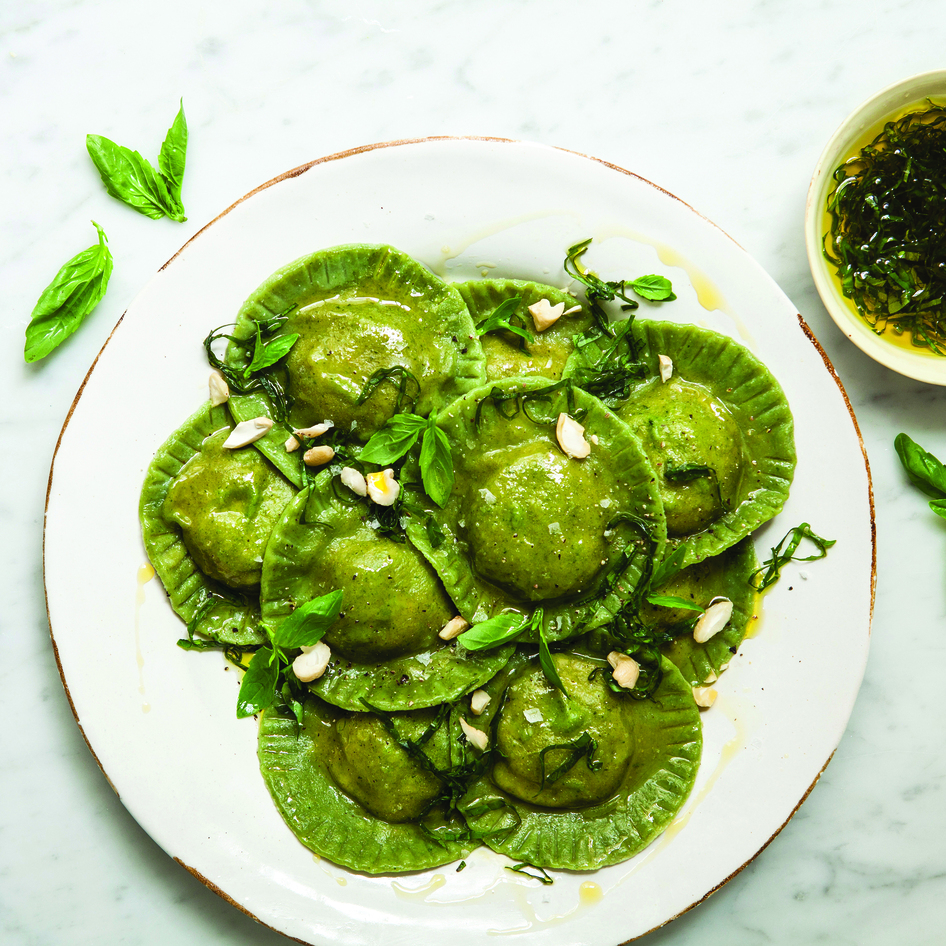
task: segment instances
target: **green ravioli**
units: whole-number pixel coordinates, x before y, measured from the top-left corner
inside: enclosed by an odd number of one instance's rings
[[[305,428],[327,420],[365,442],[395,411],[397,384],[384,381],[364,403],[357,403],[366,384],[376,371],[401,367],[412,373],[419,387],[410,382],[408,393],[416,397],[416,410],[423,415],[485,380],[482,351],[468,312],[459,293],[406,254],[387,246],[345,245],[311,254],[280,269],[251,294],[240,311],[234,334],[243,340],[255,335],[256,323],[288,311],[289,316],[278,335],[300,335],[286,357],[281,379],[291,403],[288,424],[278,424],[256,445],[298,486],[302,483],[299,454],[287,454],[284,446],[290,427]],[[263,415],[279,420],[265,396],[254,394],[231,397],[231,411],[241,420]],[[227,359],[233,367],[242,368],[248,359],[241,348],[231,343]]]
[[[759,566],[751,538],[746,538],[719,555],[689,566],[658,589],[656,593],[684,598],[705,609],[715,597],[729,598],[733,603],[733,615],[725,627],[706,642],[696,643],[690,628],[665,647],[663,651],[692,686],[704,686],[714,682],[726,668],[744,638],[755,608],[756,594],[748,579]],[[691,622],[698,612],[644,605],[641,613],[645,621],[666,629],[679,622]]]
[[[259,587],[264,550],[273,526],[295,490],[259,452],[247,447],[228,451],[221,447],[231,428],[226,407],[211,407],[208,402],[176,431],[157,452],[147,472],[140,499],[140,514],[146,551],[178,615],[187,623],[197,618],[196,631],[225,644],[255,644],[265,640],[259,629]]]
[[[454,642],[443,642],[437,634],[457,612],[434,570],[411,544],[378,533],[375,507],[367,500],[359,501],[343,486],[336,495],[332,471],[326,470],[287,507],[267,550],[262,581],[262,609],[264,621],[274,623],[308,600],[341,587],[346,592],[342,614],[323,639],[333,653],[326,673],[309,687],[325,700],[347,709],[363,711],[362,698],[384,711],[424,707],[452,700],[487,680],[505,664],[514,649],[510,646],[481,654],[462,653]]]
[[[495,739],[492,771],[475,781],[459,804],[473,831],[484,835],[484,842],[493,849],[538,867],[587,870],[622,861],[640,851],[668,826],[687,798],[696,777],[702,746],[700,717],[689,686],[669,661],[663,660],[663,678],[652,699],[638,700],[611,692],[603,677],[609,670],[605,662],[577,654],[552,655],[569,697],[552,688],[535,659],[518,659],[485,687],[492,699],[475,725]],[[594,751],[574,752],[591,739]]]
[[[658,482],[667,518],[667,530],[673,544],[686,542],[688,564],[726,550],[782,510],[796,466],[792,416],[782,389],[766,367],[746,349],[728,337],[696,326],[637,319],[630,330],[647,373],[634,384],[627,398],[616,403],[614,410],[634,430],[658,475]],[[566,371],[566,376],[594,360],[593,346],[575,354]],[[660,379],[659,355],[672,359],[673,375],[665,382]]]
[[[480,338],[486,360],[486,379],[490,382],[509,377],[538,375],[555,380],[561,378],[565,364],[574,347],[574,337],[592,326],[594,319],[585,309],[561,317],[544,331],[538,332],[527,308],[545,298],[553,307],[562,303],[566,312],[578,304],[576,298],[563,290],[530,281],[507,279],[484,279],[455,284],[477,325],[490,316],[502,303],[519,296],[521,302],[516,311],[536,340],[531,345],[511,332],[487,333]]]
[[[339,865],[373,874],[427,869],[467,856],[477,842],[434,841],[423,826],[433,831],[444,827],[443,812],[436,806],[426,811],[442,790],[442,780],[415,760],[390,735],[377,717],[370,713],[348,714],[314,697],[306,701],[302,727],[291,713],[284,715],[274,709],[262,714],[258,752],[262,775],[284,820],[304,845]],[[432,710],[392,715],[400,739],[419,740],[437,716]],[[423,746],[437,768],[448,768],[452,751],[449,725],[442,725]]]
[[[444,508],[427,507],[445,537],[435,546],[422,518],[412,518],[406,527],[410,539],[433,564],[462,615],[473,624],[508,609],[524,613],[543,607],[548,639],[565,639],[606,620],[635,586],[641,567],[642,538],[631,516],[650,532],[658,558],[664,545],[664,519],[653,470],[626,426],[596,399],[582,391],[563,388],[536,395],[551,383],[546,378],[509,379],[467,393],[440,415],[439,425],[451,443],[455,470],[454,486]],[[561,412],[579,415],[592,451],[583,460],[566,456],[556,439],[556,422]]]

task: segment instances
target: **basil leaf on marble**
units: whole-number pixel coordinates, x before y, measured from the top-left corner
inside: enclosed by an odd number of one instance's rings
[[[181,193],[186,160],[186,153],[188,138],[188,130],[181,100],[179,111],[168,131],[159,153],[158,160],[159,170],[166,180],[170,196],[175,200],[183,212]]]
[[[421,476],[425,491],[438,506],[444,507],[448,501],[454,482],[454,470],[452,454],[449,441],[446,435],[437,425],[437,414],[435,410],[430,416],[423,434],[420,458]]]
[[[935,457],[917,444],[906,433],[899,433],[895,439],[894,444],[897,453],[912,483],[928,495],[939,499],[946,495],[946,466]]]
[[[386,465],[394,462],[402,457],[414,446],[428,422],[416,414],[396,414],[386,422],[384,426],[371,437],[359,454],[359,461]]]
[[[79,253],[62,266],[52,281],[41,294],[32,312],[30,323],[27,327],[24,354],[26,362],[31,363],[44,358],[76,330],[104,297],[113,267],[113,262],[104,231],[96,222],[92,221],[98,233],[98,243]]]
[[[272,705],[276,698],[276,687],[279,668],[279,663],[273,650],[269,647],[261,647],[253,656],[243,678],[238,697],[237,718],[245,718],[256,714]]]
[[[118,144],[103,136],[89,134],[86,139],[87,150],[100,175],[108,193],[144,215],[157,219],[166,216],[179,223],[187,220],[179,195],[183,177],[187,135],[182,106],[162,146],[159,163],[163,171],[158,171],[139,153]]]
[[[340,612],[345,591],[339,589],[311,600],[297,608],[279,624],[276,630],[271,636],[275,647],[289,650],[306,646],[312,646],[319,642],[327,630],[338,617]]]

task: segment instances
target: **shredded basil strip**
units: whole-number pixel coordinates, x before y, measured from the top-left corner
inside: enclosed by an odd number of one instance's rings
[[[886,123],[882,132],[855,157],[840,165],[832,174],[836,185],[826,204],[831,217],[830,233],[825,235],[824,255],[836,270],[842,290],[876,334],[883,334],[889,326],[898,335],[909,332],[912,345],[946,355],[946,283],[942,274],[946,245],[946,179],[943,156],[946,145],[946,110],[928,101],[930,107]]]
[[[380,384],[389,383],[395,387],[396,395],[394,414],[407,413],[412,413],[420,394],[420,384],[417,378],[406,368],[400,365],[396,365],[390,368],[376,370],[366,382],[355,405],[361,405],[376,392]]]
[[[107,238],[101,226],[92,220],[98,234],[98,243],[75,255],[61,267],[51,282],[42,292],[33,309],[30,322],[26,329],[24,356],[26,362],[31,363],[44,358],[76,331],[104,297],[113,268],[113,259],[107,245]]]
[[[568,699],[568,694],[554,663],[545,634],[543,623],[543,609],[537,609],[532,618],[532,627],[538,629],[539,641],[539,661],[545,675],[553,687],[561,691],[564,696]]]
[[[597,742],[588,732],[584,732],[577,739],[571,742],[549,746],[540,751],[541,792],[547,785],[552,785],[558,781],[584,757],[590,771],[599,771],[603,764],[603,760],[594,758],[597,748]],[[546,754],[557,751],[568,751],[568,755],[552,772],[546,773]]]
[[[749,583],[760,593],[778,581],[782,567],[792,561],[807,562],[818,560],[825,557],[829,548],[837,541],[825,539],[815,534],[808,523],[802,523],[789,531],[776,546],[771,548],[771,558],[765,561],[749,578]],[[803,539],[810,541],[819,550],[810,556],[796,556],[795,553]]]
[[[521,862],[514,865],[507,865],[506,869],[524,874],[529,877],[537,880],[544,885],[551,885],[554,881],[544,868],[534,866],[525,862]],[[538,871],[542,873],[530,873],[530,871]]]

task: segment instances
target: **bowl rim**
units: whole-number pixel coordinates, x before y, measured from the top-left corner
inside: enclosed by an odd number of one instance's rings
[[[842,155],[865,130],[885,116],[926,96],[942,94],[946,98],[946,69],[919,73],[896,82],[882,89],[860,104],[841,122],[821,152],[809,185],[805,211],[805,241],[809,265],[816,288],[827,311],[842,333],[867,355],[890,369],[913,379],[939,385],[946,385],[946,357],[936,358],[919,351],[914,352],[890,343],[873,331],[864,320],[857,316],[837,285],[836,277],[823,255],[821,216],[832,174]]]

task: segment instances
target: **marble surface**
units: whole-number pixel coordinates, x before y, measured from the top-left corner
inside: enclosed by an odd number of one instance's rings
[[[941,694],[946,526],[906,482],[891,446],[901,429],[944,457],[946,390],[902,378],[875,364],[840,335],[817,298],[805,257],[802,222],[808,180],[824,143],[847,112],[878,89],[908,74],[941,67],[943,8],[936,0],[874,4],[869,15],[853,0],[705,4],[674,2],[576,4],[533,0],[474,5],[446,0],[206,4],[168,0],[159,7],[97,0],[32,0],[0,8],[0,101],[2,105],[0,279],[6,301],[0,324],[1,469],[0,690],[5,720],[0,792],[0,939],[6,944],[286,942],[215,896],[158,848],[122,807],[89,752],[64,696],[48,635],[42,579],[42,523],[46,477],[61,424],[89,365],[132,297],[185,240],[253,186],[307,160],[370,142],[426,135],[490,135],[533,140],[591,154],[637,172],[692,204],[748,250],[792,298],[826,349],[850,395],[871,460],[877,509],[878,577],[870,661],[850,725],[828,769],[794,819],[755,861],[701,906],[642,940],[650,946],[690,943],[760,946],[771,943],[941,943],[941,899],[946,888],[944,706]],[[107,197],[82,145],[85,133],[96,131],[153,156],[183,94],[192,136],[183,195],[190,219],[183,225],[146,219]],[[43,364],[22,362],[23,331],[36,297],[62,262],[93,241],[92,217],[105,227],[116,259],[108,295],[80,332]]]

